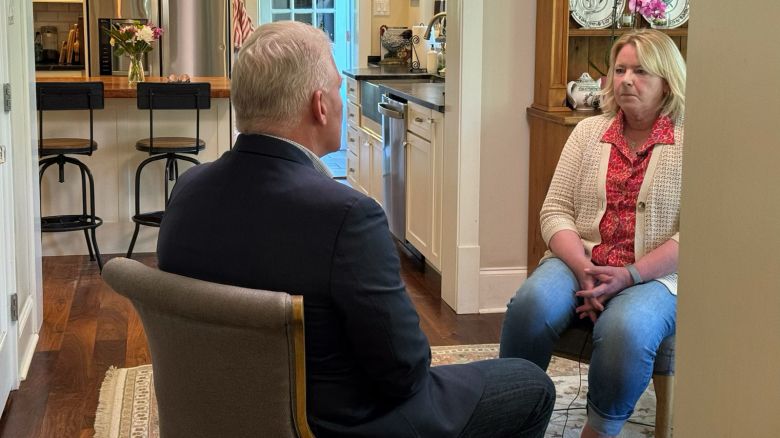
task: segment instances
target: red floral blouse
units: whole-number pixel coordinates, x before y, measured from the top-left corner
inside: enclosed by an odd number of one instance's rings
[[[623,136],[624,116],[621,109],[600,141],[612,144],[606,178],[606,187],[607,207],[599,226],[602,244],[595,246],[592,252],[592,262],[597,265],[622,266],[635,262],[634,246],[637,199],[655,144],[674,144],[674,122],[667,116],[660,116],[655,122],[647,141],[637,151],[636,156],[631,152],[627,139]]]

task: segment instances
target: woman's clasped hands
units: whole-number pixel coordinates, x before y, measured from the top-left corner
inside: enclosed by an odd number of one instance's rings
[[[604,304],[625,288],[632,286],[633,281],[629,272],[625,267],[603,266],[594,266],[584,268],[579,276],[579,282],[582,290],[576,292],[575,296],[583,298],[583,304],[577,307],[576,311],[580,319],[588,317],[591,321],[595,322],[599,315],[604,309]]]

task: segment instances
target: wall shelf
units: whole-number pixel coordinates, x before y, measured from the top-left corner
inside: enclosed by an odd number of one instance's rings
[[[603,29],[573,28],[568,30],[568,36],[572,37],[581,36],[589,37],[596,36],[612,36],[612,29],[609,28]],[[678,27],[680,28],[666,29],[656,29],[672,37],[682,37],[688,35],[688,27]],[[631,28],[619,28],[614,30],[614,35],[622,35],[634,29]]]

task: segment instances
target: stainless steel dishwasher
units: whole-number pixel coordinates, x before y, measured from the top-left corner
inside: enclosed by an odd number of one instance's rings
[[[391,233],[401,242],[405,242],[406,214],[406,121],[407,105],[406,101],[396,99],[385,94],[378,105],[379,112],[382,116],[383,152],[383,191],[386,213]]]

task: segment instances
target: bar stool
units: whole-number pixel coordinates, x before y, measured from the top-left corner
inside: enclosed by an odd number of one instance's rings
[[[126,257],[131,258],[141,225],[159,228],[165,211],[141,212],[141,199],[140,186],[142,170],[150,163],[165,159],[164,184],[164,206],[168,204],[170,191],[169,182],[176,182],[179,174],[179,159],[197,165],[201,162],[186,154],[197,154],[206,147],[205,143],[200,137],[200,109],[210,109],[210,83],[153,83],[143,82],[137,84],[137,109],[149,109],[149,137],[137,141],[135,146],[137,150],[148,153],[149,157],[140,163],[136,171],[135,182],[135,213],[132,219],[135,224],[135,228]],[[154,137],[154,110],[195,110],[195,137]]]
[[[91,156],[98,146],[93,137],[93,109],[104,109],[104,88],[102,82],[65,83],[61,82],[37,82],[36,87],[36,99],[38,111],[39,147],[39,183],[42,183],[44,172],[55,163],[59,169],[59,183],[64,183],[65,177],[64,167],[67,162],[78,167],[81,175],[82,212],[78,214],[66,214],[46,216],[41,216],[41,232],[54,232],[83,231],[91,260],[96,260],[101,271],[103,266],[94,230],[104,222],[95,213],[94,179],[88,167],[81,161],[68,155],[84,155]],[[89,110],[89,139],[81,138],[43,138],[44,111],[56,111],[59,110]]]

